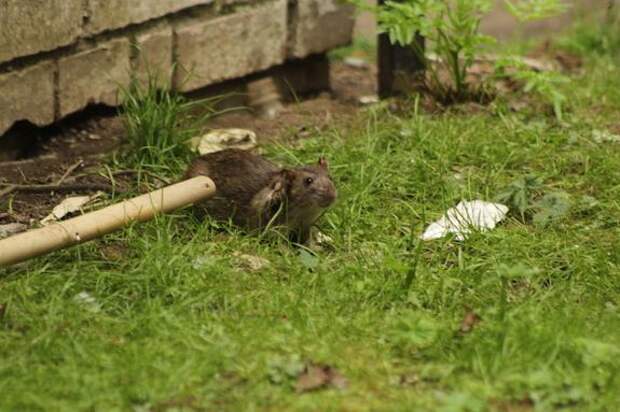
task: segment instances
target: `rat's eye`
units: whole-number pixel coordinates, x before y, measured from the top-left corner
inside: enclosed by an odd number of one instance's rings
[[[308,186],[312,184],[314,180],[312,177],[307,177],[304,181],[305,185]]]

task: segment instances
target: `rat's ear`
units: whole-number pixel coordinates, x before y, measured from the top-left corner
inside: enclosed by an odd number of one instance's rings
[[[318,165],[322,168],[326,170],[330,167],[329,166],[328,162],[324,157],[320,157],[318,161]]]
[[[284,182],[290,182],[295,179],[295,174],[292,170],[288,169],[283,169],[280,171],[280,175]]]

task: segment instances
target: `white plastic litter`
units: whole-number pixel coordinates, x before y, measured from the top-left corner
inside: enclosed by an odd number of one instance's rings
[[[484,231],[493,229],[501,221],[505,218],[509,208],[503,204],[486,202],[481,200],[475,200],[473,201],[462,201],[454,208],[449,209],[439,220],[430,224],[420,238],[423,240],[432,240],[441,238],[451,233],[454,234],[456,239],[461,241],[465,239],[470,232],[477,231]]]
[[[190,144],[198,153],[202,155],[223,150],[229,148],[236,148],[246,150],[256,147],[257,143],[256,133],[250,130],[234,128],[228,129],[216,129],[211,131],[200,137],[196,137],[190,140]]]

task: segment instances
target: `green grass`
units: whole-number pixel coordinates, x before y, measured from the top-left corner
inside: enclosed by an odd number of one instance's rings
[[[620,145],[595,143],[591,131],[617,127],[620,104],[620,69],[603,57],[591,60],[586,73],[565,86],[570,105],[562,125],[541,114],[484,113],[469,116],[452,112],[434,116],[411,112],[397,117],[381,107],[366,110],[350,128],[334,127],[292,149],[268,146],[269,157],[289,163],[314,161],[320,153],[328,156],[339,191],[339,201],[320,221],[321,230],[334,239],[333,246],[308,257],[275,236],[250,237],[232,228],[196,221],[187,210],[0,272],[0,303],[6,306],[0,322],[0,410],[189,410],[506,411],[529,410],[614,411],[620,409],[620,255],[618,245],[620,230]],[[492,232],[475,234],[462,243],[449,239],[420,243],[418,237],[425,225],[461,199],[494,199],[513,181],[532,174],[542,181],[532,201],[547,193],[562,191],[571,196],[572,208],[547,226],[534,225],[530,211],[523,217],[513,210],[509,219]],[[296,393],[294,371],[302,361],[330,364],[348,379],[347,390],[325,389],[303,394]],[[249,271],[234,252],[262,257],[271,263],[257,271]],[[482,319],[467,333],[459,333],[462,320],[470,309]],[[75,300],[82,291],[91,295],[96,303]],[[598,201],[582,208],[584,195]]]

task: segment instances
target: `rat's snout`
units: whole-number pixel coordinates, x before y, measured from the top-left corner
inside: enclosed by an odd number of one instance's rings
[[[328,207],[333,203],[334,203],[337,197],[337,193],[336,189],[332,186],[333,187],[328,187],[321,191],[320,195],[319,204],[322,208],[326,208]]]

